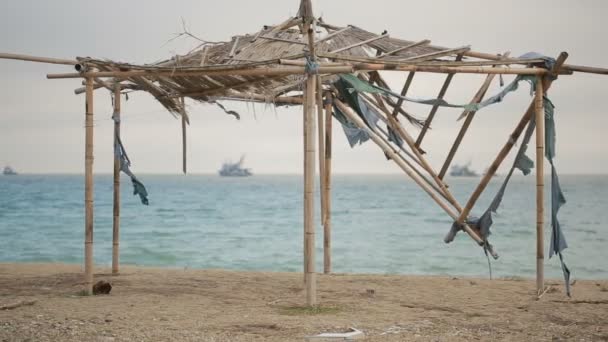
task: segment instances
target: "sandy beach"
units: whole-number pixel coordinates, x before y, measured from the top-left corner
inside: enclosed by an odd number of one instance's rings
[[[325,332],[341,332],[353,327],[365,332],[365,341],[461,341],[480,340],[541,341],[549,340],[608,341],[608,281],[575,281],[572,299],[565,296],[563,286],[556,281],[548,281],[552,288],[539,301],[534,298],[534,281],[518,278],[492,280],[467,278],[369,275],[319,275],[319,291],[321,306],[314,310],[305,308],[302,275],[297,273],[237,272],[216,270],[162,269],[125,266],[119,276],[110,276],[103,268],[95,277],[95,281],[103,279],[113,283],[111,295],[82,296],[80,266],[53,264],[0,264],[0,310],[0,341],[304,341],[305,337]]]

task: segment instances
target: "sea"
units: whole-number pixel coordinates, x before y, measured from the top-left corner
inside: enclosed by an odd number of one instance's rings
[[[303,263],[303,179],[301,175],[257,175],[245,178],[224,178],[214,175],[138,175],[149,191],[149,206],[143,205],[133,191],[129,178],[122,176],[121,201],[120,259],[122,264],[160,267],[301,272]],[[494,221],[490,240],[501,257],[489,264],[484,252],[463,232],[451,244],[444,244],[443,239],[453,222],[417,185],[403,175],[335,175],[332,180],[332,266],[335,273],[436,275],[490,277],[490,268],[494,277],[534,277],[536,261],[536,221],[535,176],[514,176]],[[84,175],[20,175],[16,176],[0,176],[0,262],[31,263],[83,263],[84,245]],[[562,254],[575,279],[608,279],[608,175],[561,175],[561,182],[567,201],[558,215],[569,246]],[[112,245],[112,175],[95,176],[94,217],[94,256],[96,265],[111,265]],[[546,202],[545,235],[546,277],[562,278],[558,256],[549,257],[550,225],[550,202]],[[450,178],[447,182],[460,203],[466,203],[479,178]],[[323,230],[320,220],[317,182],[316,217],[316,269],[323,272]],[[503,177],[495,177],[472,213],[479,215],[486,209],[501,183]],[[550,199],[548,185],[546,199]]]

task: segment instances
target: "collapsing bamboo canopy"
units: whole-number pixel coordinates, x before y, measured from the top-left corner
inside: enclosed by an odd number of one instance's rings
[[[451,242],[458,231],[465,231],[489,256],[499,257],[489,241],[492,214],[496,212],[513,170],[517,168],[527,174],[535,164],[524,153],[531,135],[536,129],[537,207],[537,278],[539,296],[544,292],[543,273],[544,252],[543,237],[543,155],[552,165],[552,230],[551,253],[559,254],[567,284],[569,272],[563,261],[561,252],[566,246],[556,213],[564,202],[553,160],[555,143],[553,107],[546,94],[551,84],[560,75],[569,75],[576,72],[608,74],[608,69],[565,64],[567,54],[563,53],[555,59],[533,53],[513,58],[509,53],[495,54],[475,52],[468,46],[449,48],[433,45],[429,39],[406,40],[393,37],[387,32],[376,34],[354,26],[338,27],[314,17],[310,0],[302,0],[297,16],[273,26],[265,26],[257,32],[236,36],[226,42],[202,44],[187,54],[149,65],[138,65],[83,57],[67,60],[0,53],[0,58],[16,59],[47,63],[73,65],[77,72],[47,75],[49,79],[84,78],[86,86],[74,92],[87,94],[87,124],[86,261],[87,287],[92,283],[92,122],[93,89],[106,88],[115,94],[115,199],[113,272],[118,273],[118,247],[119,203],[117,174],[120,169],[129,174],[143,202],[147,203],[147,191],[129,171],[130,162],[120,140],[120,90],[148,92],[171,113],[182,118],[184,174],[186,170],[186,125],[190,119],[186,111],[185,98],[204,103],[215,103],[228,113],[239,117],[238,113],[225,108],[220,101],[241,101],[303,106],[305,158],[304,229],[304,269],[308,305],[316,304],[314,249],[315,233],[313,220],[315,156],[318,151],[321,193],[321,222],[324,228],[324,272],[331,272],[331,182],[332,118],[340,122],[352,147],[370,140],[418,185],[454,222],[444,241]],[[485,107],[502,101],[522,81],[532,83],[535,98],[466,204],[462,206],[452,194],[444,177],[476,113]],[[439,172],[428,162],[422,144],[436,114],[441,107],[461,108],[464,122]],[[508,177],[490,207],[477,219],[471,213],[478,199],[525,129],[524,139]],[[454,74],[486,74],[486,79],[469,103],[454,104],[444,99]],[[416,73],[439,73],[447,76],[436,98],[418,99],[407,97]],[[401,91],[392,91],[380,71],[409,73]],[[497,94],[487,94],[495,75],[518,75],[513,81]],[[407,108],[406,101],[427,104],[430,109],[428,116],[413,115]],[[401,120],[422,131],[416,138]]]

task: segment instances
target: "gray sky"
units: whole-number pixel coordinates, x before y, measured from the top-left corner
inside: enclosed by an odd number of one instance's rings
[[[192,33],[209,40],[228,40],[232,35],[255,32],[263,25],[279,23],[296,13],[299,0],[149,1],[4,0],[0,4],[0,51],[64,58],[87,56],[139,63],[152,62],[186,51],[197,43],[188,40],[165,44],[181,27],[182,16]],[[348,0],[317,0],[313,2],[316,15],[323,15],[325,21],[337,25],[352,24],[380,34],[386,28],[392,36],[410,40],[431,39],[434,44],[453,47],[471,44],[474,50],[495,53],[510,51],[515,57],[531,50],[555,57],[562,51],[570,52],[568,63],[608,67],[605,16],[608,11],[608,1],[523,0],[505,1],[420,1],[382,0],[370,3]],[[9,163],[22,172],[82,172],[84,164],[84,98],[73,94],[81,80],[45,80],[46,73],[71,72],[70,67],[0,60],[0,164]],[[248,165],[258,173],[302,173],[302,110],[227,103],[230,108],[239,110],[244,118],[238,122],[213,106],[190,103],[192,125],[189,130],[189,168],[192,173],[214,173],[225,159],[235,159],[246,152]],[[549,93],[557,109],[558,153],[556,162],[562,173],[608,173],[608,160],[604,131],[608,125],[608,117],[602,105],[608,92],[608,77],[586,74],[560,77]],[[134,94],[123,107],[123,139],[137,173],[178,173],[181,168],[181,125],[147,94]],[[531,100],[525,87],[501,104],[481,110],[454,161],[461,163],[471,161],[479,172],[490,164]],[[334,168],[337,173],[400,173],[372,143],[350,149],[337,122],[335,126]],[[95,96],[95,172],[110,172],[112,167],[112,130],[110,96],[100,89]],[[441,109],[423,145],[434,165],[440,167],[461,124],[456,122],[459,111]],[[484,80],[482,75],[456,75],[446,97],[449,102],[468,102]],[[416,78],[410,95],[420,97],[435,97],[446,75],[432,75]],[[406,74],[386,74],[391,84],[400,89]],[[409,105],[410,111],[425,117],[430,107]],[[499,90],[497,82],[489,93]]]

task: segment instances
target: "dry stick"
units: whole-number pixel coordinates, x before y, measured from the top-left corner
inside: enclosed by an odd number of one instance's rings
[[[481,181],[471,196],[465,207],[458,218],[456,222],[462,224],[470,214],[470,212],[481,194],[485,189],[497,170],[508,154],[531,119],[535,111],[534,100],[530,105],[518,124],[501,150],[483,177]],[[551,71],[552,75],[557,75],[568,56],[567,52],[562,52],[557,59]],[[543,80],[543,87],[545,91],[548,91],[553,81],[551,78],[544,77]]]
[[[324,153],[325,148],[324,145],[324,116],[323,93],[323,89],[321,77],[320,75],[316,75],[317,80],[316,81],[317,85],[316,94],[317,115],[318,141],[319,174],[320,197],[321,215],[321,224],[324,224],[326,215],[325,208],[325,201],[326,201],[323,190],[324,188],[324,179],[325,169],[324,160],[325,162]]]
[[[304,102],[302,97],[281,96],[277,97],[268,97],[258,94],[252,93],[236,92],[232,92],[224,96],[219,99],[230,100],[250,100],[262,102],[267,103],[284,104],[291,105],[302,105]]]
[[[207,56],[208,54],[209,46],[205,46],[203,49],[202,55],[201,58],[200,66],[204,66],[206,63]]]
[[[238,35],[237,37],[236,37],[230,52],[228,57],[230,58],[234,57],[240,38]]]
[[[305,149],[304,158],[304,228],[305,234],[304,245],[304,249],[306,300],[307,306],[313,306],[317,304],[315,262],[315,235],[314,212],[314,191],[315,157],[316,152],[315,139],[315,126],[314,115],[316,84],[317,77],[315,75],[307,74],[306,85],[304,96],[304,145]],[[314,38],[313,31],[308,21],[313,18],[305,18],[303,33],[307,33],[310,52],[313,59],[315,58],[314,49]]]
[[[379,56],[378,58],[382,58],[396,54],[400,52],[406,51],[416,47],[426,45],[430,43],[430,40],[423,40],[396,49],[388,52]]]
[[[259,39],[263,39],[275,41],[288,43],[291,44],[307,45],[309,44],[299,41],[291,40],[277,37],[265,36],[260,36]]]
[[[89,295],[92,294],[93,280],[93,209],[93,185],[93,147],[94,141],[93,136],[94,132],[93,107],[93,87],[94,81],[89,76],[86,80],[86,103],[85,126],[85,198],[84,202],[85,206],[85,276],[84,283],[85,287],[84,292]]]
[[[422,141],[427,132],[436,113],[439,107],[439,104],[435,104],[432,108],[419,135],[416,141],[416,148],[419,149]],[[444,97],[451,82],[455,74],[452,73],[447,76],[445,81],[441,89],[437,98],[440,100]],[[460,54],[456,57],[456,61],[462,60],[462,54]]]
[[[324,273],[327,274],[331,273],[331,169],[332,147],[332,124],[333,98],[332,93],[328,91],[325,96],[326,101],[325,106],[325,127],[324,176],[324,187],[323,191],[325,200],[325,219],[323,223],[324,227]]]
[[[543,105],[543,84],[542,79],[538,76],[536,84],[535,109],[536,133],[536,192],[537,222],[536,228],[537,236],[537,265],[537,293],[540,297],[544,289],[544,237],[543,233],[544,223],[544,148],[545,132],[544,121],[545,117]]]
[[[182,170],[185,175],[187,172],[187,136],[186,119],[187,117],[185,103],[185,98],[181,97],[181,116],[182,138],[182,157],[183,161]]]
[[[465,110],[461,116],[467,116],[461,128],[455,141],[452,146],[446,159],[439,174],[439,178],[443,179],[464,137],[476,113],[476,111]],[[471,103],[480,103],[483,99],[489,88],[492,82],[496,75],[488,75],[486,79],[478,91],[473,98]],[[509,52],[506,52],[503,56],[504,58],[508,58]]]
[[[386,153],[396,162],[398,166],[432,198],[449,216],[456,220],[458,216],[449,206],[438,197],[436,193],[417,176],[408,166],[403,160],[399,158],[397,154],[378,137],[359,117],[352,112],[350,108],[340,101],[334,98],[334,102],[344,114],[348,117],[350,121],[354,123],[362,129],[366,131],[372,140]],[[462,228],[479,244],[483,244],[483,240],[465,223]]]
[[[120,225],[120,174],[121,162],[120,157],[116,152],[118,148],[118,140],[120,136],[121,120],[121,86],[117,79],[114,85],[114,111],[113,115],[114,123],[114,156],[113,179],[113,233],[112,256],[112,274],[115,275],[119,274],[119,247]]]
[[[441,57],[457,54],[460,56],[460,59],[457,58],[457,62],[461,60],[463,53],[470,50],[470,46],[467,46],[458,48],[439,51],[425,54],[411,57],[400,61],[424,61]]]
[[[340,48],[330,52],[331,53],[337,53],[349,50],[353,48],[357,47],[385,38],[389,38],[389,34],[385,34],[378,36],[368,39],[367,40],[358,42],[345,47]]]

